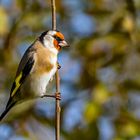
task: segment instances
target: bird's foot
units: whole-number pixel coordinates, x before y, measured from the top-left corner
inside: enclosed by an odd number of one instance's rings
[[[61,93],[57,92],[55,93],[55,97],[57,100],[61,100]]]
[[[61,67],[59,63],[57,61],[57,68],[60,69]]]
[[[50,94],[41,96],[41,98],[48,97],[55,98],[57,100],[61,100],[61,94],[59,93],[55,93],[55,95],[48,95]]]

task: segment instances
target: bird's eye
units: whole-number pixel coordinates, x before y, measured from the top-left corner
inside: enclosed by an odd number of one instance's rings
[[[59,37],[57,36],[56,36],[53,37],[59,42],[63,40]]]

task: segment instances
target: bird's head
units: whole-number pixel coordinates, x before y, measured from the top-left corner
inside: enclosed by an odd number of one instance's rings
[[[41,34],[39,38],[40,42],[41,41],[45,47],[51,50],[58,51],[60,51],[61,47],[69,47],[68,43],[66,42],[64,36],[61,32],[53,30],[48,30],[50,31],[46,31]]]

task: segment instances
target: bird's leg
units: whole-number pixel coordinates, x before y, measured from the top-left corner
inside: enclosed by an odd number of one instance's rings
[[[55,98],[58,100],[61,100],[61,93],[60,92],[56,92],[55,94]]]
[[[57,63],[57,68],[60,69],[61,67],[58,61]]]
[[[48,95],[50,94],[41,96],[41,98],[47,97],[54,98],[58,100],[61,100],[61,94],[59,93],[55,93],[55,95]]]

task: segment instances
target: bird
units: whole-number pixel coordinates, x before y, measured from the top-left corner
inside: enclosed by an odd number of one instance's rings
[[[47,87],[57,70],[60,66],[57,60],[58,54],[60,51],[62,47],[69,47],[68,43],[65,40],[64,36],[60,31],[56,30],[49,30],[42,33],[28,48],[25,52],[21,60],[17,69],[16,75],[10,91],[10,96],[5,109],[3,113],[2,113],[0,117],[0,121],[4,118],[11,109],[14,106],[26,100],[44,96],[46,92]],[[54,96],[55,98],[59,98],[60,97],[55,97],[55,94]]]

